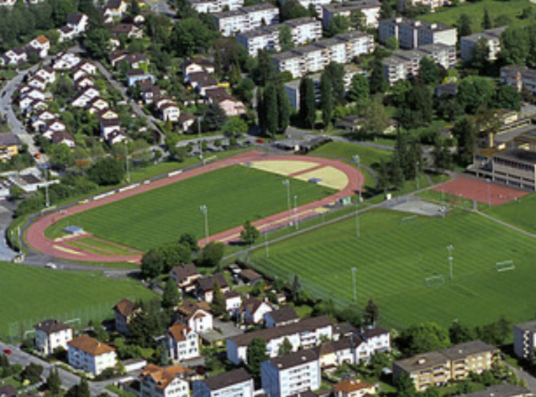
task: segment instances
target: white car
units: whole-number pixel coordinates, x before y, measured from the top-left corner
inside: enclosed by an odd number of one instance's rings
[[[51,262],[47,262],[49,263],[46,263],[44,267],[46,268],[53,269],[57,269],[57,265]]]

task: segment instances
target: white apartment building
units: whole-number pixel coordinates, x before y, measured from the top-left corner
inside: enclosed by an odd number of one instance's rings
[[[261,373],[262,387],[268,396],[273,397],[288,397],[294,395],[298,395],[303,392],[320,388],[321,384],[321,376],[320,363],[317,354],[312,350],[303,350],[269,360],[261,363]]]
[[[238,9],[243,6],[245,0],[189,0],[189,5],[199,13],[217,13],[225,11],[233,11]]]
[[[247,358],[246,353],[248,344],[255,338],[261,338],[265,340],[267,344],[267,354],[272,358],[276,357],[280,346],[286,338],[293,345],[293,351],[303,348],[311,348],[320,344],[323,338],[331,338],[333,332],[332,327],[332,323],[328,316],[322,316],[303,320],[299,322],[280,327],[265,329],[240,335],[227,339],[227,359],[237,365],[241,362],[246,362]]]
[[[253,379],[245,369],[241,368],[236,370],[230,371],[216,376],[212,376],[193,383],[193,397],[253,397],[254,389]]]
[[[298,0],[299,4],[303,7],[307,9],[312,5],[315,9],[316,12],[319,17],[322,17],[322,6],[326,5],[331,3],[331,0]],[[281,2],[283,6],[287,0],[284,0]]]
[[[406,7],[411,6],[419,5],[423,5],[428,7],[432,10],[445,6],[452,4],[452,0],[398,0],[400,11],[404,11]],[[466,2],[465,0],[461,0],[460,3]]]
[[[140,385],[139,392],[139,397],[189,397],[190,392],[189,383],[184,377],[185,368],[179,365],[163,368],[149,363],[142,371],[138,377]]]
[[[279,22],[279,9],[274,5],[266,3],[256,5],[243,7],[233,11],[222,12],[214,14],[219,30],[223,36],[231,36],[241,32],[245,32],[259,28],[263,26],[278,24]]]
[[[401,17],[380,20],[379,25],[379,41],[384,44],[389,38],[394,37],[398,40],[400,48],[407,49],[413,49],[419,46],[439,43],[451,46],[456,46],[457,42],[457,33],[456,28],[439,23],[434,23],[418,20],[416,21]]]
[[[465,61],[469,61],[473,58],[474,47],[481,41],[485,43],[489,49],[488,58],[489,61],[493,61],[497,59],[498,55],[501,50],[500,37],[502,33],[506,30],[506,27],[500,27],[483,31],[482,32],[463,37],[461,37],[460,42],[461,58]]]
[[[370,27],[377,28],[381,9],[381,3],[377,0],[353,0],[339,3],[330,3],[322,6],[322,21],[324,29],[328,29],[331,24],[331,20],[336,16],[340,16],[348,18],[351,18],[354,13],[361,12],[364,17],[364,24]]]
[[[502,67],[500,71],[500,75],[501,83],[504,84],[514,86],[518,92],[524,91],[534,95],[536,94],[536,70],[523,66],[510,65]]]
[[[321,72],[330,62],[346,63],[350,62],[353,58],[361,55],[371,53],[374,49],[374,45],[373,36],[362,32],[351,32],[338,35],[330,39],[320,40],[312,44],[302,47],[297,48],[278,54],[273,55],[272,58],[278,72],[289,71],[295,79],[309,73]]]
[[[322,28],[320,22],[313,18],[300,18],[293,20],[287,21],[282,24],[261,27],[261,28],[237,34],[237,41],[245,47],[248,51],[249,55],[253,57],[257,56],[259,50],[265,49],[271,51],[280,51],[279,37],[281,28],[286,25],[290,28],[294,45],[298,46],[318,40],[322,37]]]
[[[106,368],[113,368],[116,364],[117,360],[116,353],[114,348],[86,335],[83,335],[68,342],[68,363],[73,367],[92,374],[96,376],[103,372]]]
[[[531,360],[534,354],[534,350],[536,346],[536,320],[531,321],[514,325],[513,329],[514,339],[514,352],[517,357],[521,359],[527,360]]]
[[[456,62],[456,47],[439,44],[433,44],[420,47],[413,50],[403,50],[395,51],[394,55],[383,59],[382,62],[384,75],[389,84],[393,84],[399,80],[410,79],[418,75],[421,59],[425,57],[430,57],[447,69],[453,67]]]
[[[165,335],[165,339],[170,359],[175,362],[195,358],[200,355],[198,334],[189,327],[180,323],[176,323],[168,329]]]
[[[49,355],[53,353],[55,349],[59,348],[68,349],[68,342],[73,339],[73,331],[71,327],[63,323],[53,319],[50,319],[39,323],[34,326],[35,330],[35,342],[38,351],[45,355]]]

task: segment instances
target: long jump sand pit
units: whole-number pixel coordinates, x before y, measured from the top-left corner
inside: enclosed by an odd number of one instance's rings
[[[317,179],[319,185],[337,190],[341,190],[345,188],[348,184],[349,180],[346,174],[342,171],[334,167],[330,166],[325,166],[327,167],[318,168],[310,172],[303,173],[294,177],[297,179],[305,181],[308,181],[312,179]]]
[[[286,176],[293,174],[300,173],[312,168],[316,167],[320,164],[312,161],[290,161],[278,160],[274,161],[270,160],[265,161],[255,161],[248,163],[251,167],[264,171]]]

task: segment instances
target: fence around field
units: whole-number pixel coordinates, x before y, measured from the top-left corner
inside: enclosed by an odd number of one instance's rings
[[[21,319],[19,321],[11,322],[4,329],[0,329],[0,339],[10,343],[21,343],[25,337],[33,335],[34,326],[40,322],[50,319],[58,320],[67,324],[76,329],[80,329],[86,327],[91,320],[94,323],[99,323],[105,320],[112,319],[114,315],[113,308],[117,303],[115,300],[114,302],[102,303],[66,311],[56,312],[52,312],[29,318]],[[134,301],[132,297],[127,299]]]

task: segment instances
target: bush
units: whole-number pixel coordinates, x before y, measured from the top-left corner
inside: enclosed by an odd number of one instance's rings
[[[90,180],[101,186],[115,185],[119,183],[123,180],[125,173],[125,168],[123,163],[116,160],[112,158],[105,158],[97,161],[88,171],[88,176]]]

